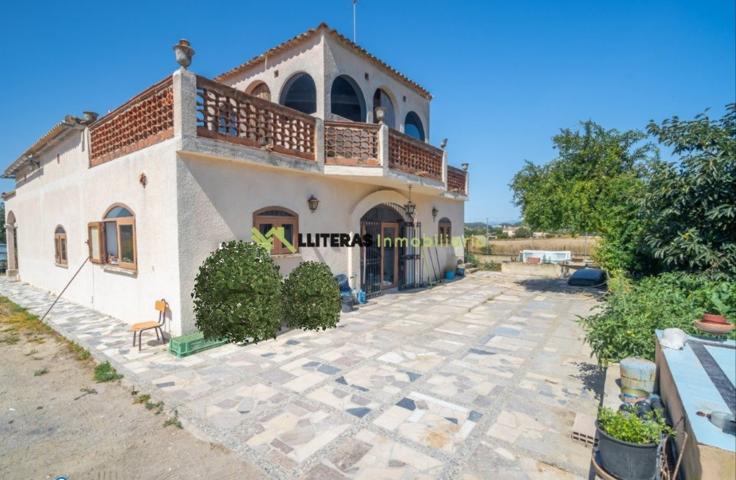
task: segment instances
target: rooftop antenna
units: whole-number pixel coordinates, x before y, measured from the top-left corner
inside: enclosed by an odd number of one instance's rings
[[[353,42],[355,43],[357,38],[356,33],[356,9],[358,0],[352,0],[353,10]]]

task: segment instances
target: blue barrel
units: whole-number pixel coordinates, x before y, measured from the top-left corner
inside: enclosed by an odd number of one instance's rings
[[[620,363],[621,384],[622,392],[626,395],[627,391],[643,391],[647,393],[653,393],[656,374],[656,367],[655,363],[644,359],[633,357],[624,358]]]

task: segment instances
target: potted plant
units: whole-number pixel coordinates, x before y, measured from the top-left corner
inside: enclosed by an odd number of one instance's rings
[[[655,478],[657,466],[657,457],[658,447],[664,436],[672,434],[672,430],[665,422],[661,414],[656,411],[649,411],[641,417],[630,411],[615,411],[606,407],[599,409],[597,424],[599,441],[598,445],[601,467],[607,472],[621,479],[634,480],[651,480]]]

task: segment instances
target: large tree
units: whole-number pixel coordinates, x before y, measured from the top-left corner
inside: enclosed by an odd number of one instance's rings
[[[659,164],[651,171],[645,193],[640,203],[640,213],[644,223],[644,241],[663,270],[682,270],[736,278],[736,104],[729,104],[723,118],[712,120],[705,113],[686,121],[674,117],[659,124],[650,121],[647,129],[660,143],[672,149],[673,154],[679,157],[677,162]]]
[[[604,238],[594,256],[608,270],[618,270],[637,275],[674,271],[703,272],[711,276],[736,278],[736,106],[731,104],[722,118],[713,120],[703,114],[688,122],[675,117],[659,124],[650,121],[647,130],[652,139],[670,150],[675,157],[675,161],[665,162],[658,158],[658,150],[640,132],[607,130],[592,122],[585,122],[581,131],[564,130],[553,139],[560,156],[543,167],[527,163],[511,182],[517,205],[521,206],[525,221],[535,229],[554,230],[564,229],[574,233],[597,232]]]
[[[644,133],[636,131],[620,132],[614,129],[608,131],[593,121],[582,122],[579,129],[564,129],[552,139],[559,153],[558,157],[546,165],[538,165],[528,162],[514,177],[510,185],[514,193],[514,202],[521,208],[524,220],[533,230],[557,231],[564,230],[574,234],[587,233],[603,233],[621,215],[621,210],[640,187],[644,163],[656,153],[652,146],[642,141],[647,137]]]

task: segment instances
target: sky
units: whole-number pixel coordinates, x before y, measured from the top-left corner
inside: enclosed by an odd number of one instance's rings
[[[688,119],[710,107],[713,116],[723,114],[725,104],[736,101],[736,49],[734,0],[646,1],[469,1],[359,0],[357,7],[357,43],[432,92],[430,139],[435,146],[447,137],[450,164],[470,163],[470,199],[466,205],[466,221],[511,221],[520,218],[507,185],[526,160],[542,164],[556,158],[551,139],[561,128],[572,128],[589,118],[610,129],[643,129],[649,120],[659,121],[675,115]],[[105,113],[176,69],[171,46],[180,38],[188,38],[197,52],[190,70],[210,78],[323,21],[352,37],[352,0],[214,1],[138,2],[134,0],[99,2],[6,2],[0,9],[0,91],[4,92],[0,122],[0,165],[3,169],[67,114],[80,115],[85,109]],[[12,180],[0,180],[0,191],[13,190]]]

